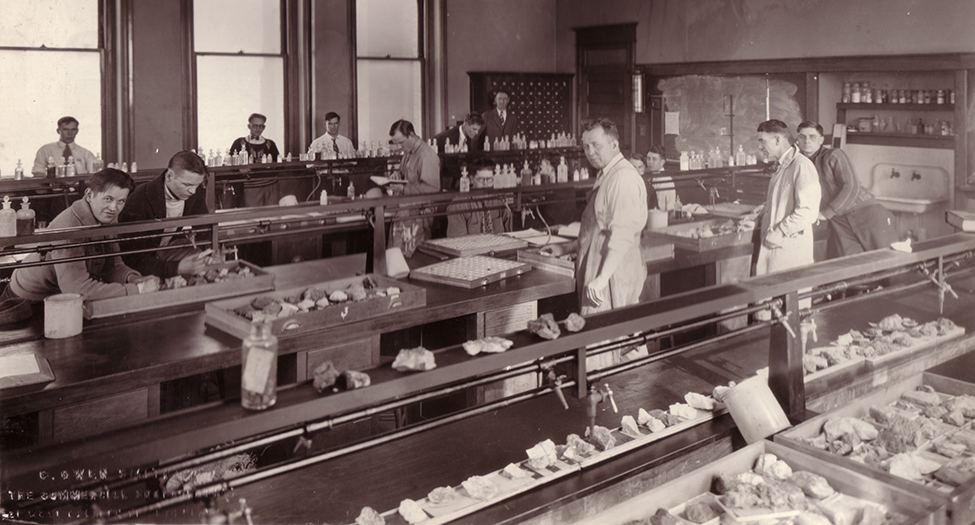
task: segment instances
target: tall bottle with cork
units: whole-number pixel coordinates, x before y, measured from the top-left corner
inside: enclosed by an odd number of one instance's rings
[[[16,211],[16,236],[26,236],[34,234],[35,220],[35,211],[29,208],[29,198],[25,196],[22,198],[21,209]]]
[[[568,182],[568,167],[566,163],[564,155],[560,157],[560,163],[557,168],[557,183],[563,183]]]
[[[241,389],[241,404],[243,408],[251,410],[264,410],[274,405],[276,401],[276,384],[278,353],[278,339],[271,332],[272,324],[270,320],[252,322],[249,335],[243,340],[241,362],[242,366]]]
[[[17,216],[16,211],[11,208],[11,202],[9,196],[4,196],[2,204],[4,206],[0,210],[0,237],[15,237],[17,233],[17,229],[16,225],[17,221]]]
[[[467,167],[463,165],[462,169],[462,173],[461,177],[459,181],[459,186],[460,192],[469,192],[471,187],[470,184],[470,179],[468,175]]]

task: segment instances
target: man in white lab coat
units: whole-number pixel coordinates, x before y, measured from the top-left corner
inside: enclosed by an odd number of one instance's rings
[[[759,148],[776,166],[770,181],[760,225],[761,244],[755,274],[761,275],[813,263],[813,225],[818,218],[821,195],[821,188],[817,171],[813,163],[794,146],[790,130],[784,122],[772,119],[761,123],[758,128]]]

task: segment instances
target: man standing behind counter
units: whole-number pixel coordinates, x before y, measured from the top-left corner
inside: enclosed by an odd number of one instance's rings
[[[52,157],[57,165],[62,157],[66,163],[69,157],[73,157],[76,174],[80,175],[89,173],[95,159],[94,155],[88,150],[75,143],[75,139],[79,131],[79,121],[72,116],[65,116],[57,121],[58,126],[56,130],[60,138],[57,142],[44,145],[37,151],[31,173],[36,177],[47,177],[48,160]]]
[[[822,199],[819,209],[819,220],[828,220],[832,235],[828,244],[828,257],[832,258],[885,248],[898,241],[898,236],[891,213],[885,208],[861,185],[850,160],[843,151],[823,146],[824,138],[822,126],[813,122],[805,121],[799,124],[797,144],[802,153],[812,161],[817,170],[822,191]]]
[[[324,118],[326,126],[326,133],[314,140],[310,145],[308,149],[308,154],[316,154],[324,151],[331,152],[332,158],[354,158],[356,155],[356,149],[351,140],[344,136],[339,135],[340,121],[340,116],[334,112],[327,112]]]
[[[485,140],[491,143],[492,147],[494,141],[506,136],[510,137],[515,135],[518,131],[518,122],[517,117],[508,110],[508,106],[510,99],[509,93],[502,89],[497,91],[493,99],[496,108],[487,111],[482,114],[485,128],[484,133]]]
[[[265,155],[272,162],[277,162],[280,155],[278,149],[273,141],[262,136],[266,126],[266,116],[258,113],[253,113],[248,118],[248,127],[250,131],[248,136],[239,138],[234,141],[230,149],[231,155],[235,155],[244,150],[255,163],[261,163]],[[278,204],[278,192],[277,181],[272,178],[266,178],[243,182],[244,207],[253,207],[274,205]]]
[[[663,211],[676,210],[676,203],[677,195],[674,183],[672,178],[668,176],[662,175],[665,164],[665,149],[661,144],[656,144],[652,146],[647,154],[647,168],[650,173],[650,190],[654,192],[655,196],[651,200],[655,201],[656,207]]]
[[[481,131],[484,125],[484,121],[482,117],[474,112],[466,116],[464,122],[458,126],[454,126],[435,136],[434,138],[437,144],[439,152],[446,153],[445,147],[448,142],[459,150],[464,144],[468,144],[468,152],[477,152],[483,150],[483,141],[479,140],[481,137]]]
[[[201,158],[191,151],[179,151],[170,160],[167,168],[158,177],[134,190],[120,218],[121,223],[208,214],[205,191],[198,191],[206,177],[207,169]],[[196,251],[180,250],[128,254],[123,257],[127,264],[144,274],[151,274],[165,279],[177,275],[193,275],[203,270],[205,262]],[[171,237],[132,240],[124,243],[125,250],[148,249],[169,245],[172,241]]]
[[[578,253],[576,264],[577,291],[582,315],[624,307],[638,302],[648,272],[641,253],[640,238],[647,221],[646,184],[619,150],[619,133],[615,123],[606,119],[586,123],[582,143],[587,159],[599,172],[593,189],[589,193],[583,215],[578,239],[569,243],[547,246],[541,251],[549,255],[558,256],[568,253]]]
[[[49,296],[61,293],[78,293],[86,299],[102,299],[153,292],[159,289],[159,280],[152,276],[143,277],[139,272],[125,265],[118,255],[119,247],[116,243],[52,250],[46,259],[55,260],[95,255],[103,257],[15,269],[10,282],[0,298],[4,300],[15,296],[38,302]],[[113,169],[105,169],[94,174],[89,178],[84,196],[58,215],[50,224],[50,228],[72,228],[114,224],[135,183],[127,173]],[[24,262],[32,262],[40,260],[39,254],[31,253]],[[103,240],[93,229],[89,240]]]
[[[819,179],[814,164],[793,145],[791,134],[785,123],[774,119],[760,123],[758,127],[758,141],[761,152],[777,166],[770,180],[759,230],[762,241],[758,256],[756,275],[761,275],[813,263],[813,225],[817,219],[821,194]]]

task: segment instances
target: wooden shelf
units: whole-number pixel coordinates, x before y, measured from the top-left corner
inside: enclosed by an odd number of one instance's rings
[[[888,103],[884,104],[866,103],[836,103],[837,110],[890,110],[913,111],[923,111],[934,112],[938,111],[951,112],[955,111],[955,105],[947,103],[943,104],[894,104]]]
[[[913,147],[930,148],[953,149],[955,146],[955,135],[950,135],[946,136],[940,135],[921,135],[859,132],[853,133],[847,133],[847,143],[852,144],[883,145],[890,146]]]

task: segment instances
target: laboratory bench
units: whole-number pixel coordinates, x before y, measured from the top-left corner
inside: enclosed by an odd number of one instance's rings
[[[598,342],[643,330],[648,334],[736,307],[747,307],[773,297],[782,297],[787,307],[798,299],[795,290],[848,281],[959,254],[968,257],[975,248],[975,236],[958,234],[917,244],[912,254],[884,250],[821,263],[800,269],[672,295],[626,309],[590,316],[584,331],[547,342],[523,331],[507,335],[516,345],[506,353],[470,358],[456,345],[436,351],[438,368],[423,373],[401,374],[388,368],[389,356],[368,370],[373,379],[373,387],[319,396],[307,382],[281,388],[276,406],[262,412],[247,412],[233,399],[191,411],[165,415],[149,422],[71,443],[6,450],[7,474],[16,486],[45,488],[35,472],[100,468],[110,471],[167,465],[194,457],[194,451],[217,449],[222,442],[255,449],[264,478],[249,484],[209,484],[187,500],[158,508],[151,521],[182,523],[201,520],[205,504],[222,509],[233,508],[244,497],[256,523],[351,523],[366,504],[380,511],[395,509],[403,498],[420,499],[436,486],[455,486],[472,475],[488,473],[525,458],[525,450],[546,438],[562,444],[569,433],[583,434],[589,423],[588,402],[571,383],[563,387],[568,409],[563,409],[548,382],[532,394],[473,409],[468,418],[449,414],[403,426],[395,420],[396,408],[432,393],[445,394],[452,388],[469,386],[494,373],[573,355]],[[594,464],[458,519],[458,523],[559,523],[582,519],[730,453],[743,444],[729,415],[721,415],[606,461]],[[795,341],[780,348],[784,331],[780,323],[753,323],[745,330],[694,343],[685,349],[649,357],[637,366],[610,374],[585,370],[567,379],[592,386],[611,384],[619,413],[607,403],[598,404],[594,423],[614,429],[624,415],[679,403],[687,392],[709,393],[714,386],[745,378],[770,365],[771,386],[781,383],[779,376],[795,377]],[[920,353],[906,355],[877,367],[861,365],[792,389],[802,400],[799,411],[779,397],[794,422],[868,391],[966,354],[975,348],[975,276],[960,272],[950,280],[959,298],[946,298],[943,314],[965,328],[967,334]],[[926,322],[940,315],[938,290],[923,278],[919,285],[814,305],[820,345],[893,313]],[[152,491],[159,488],[148,479],[142,488]],[[287,278],[296,284],[300,278],[292,271]]]

